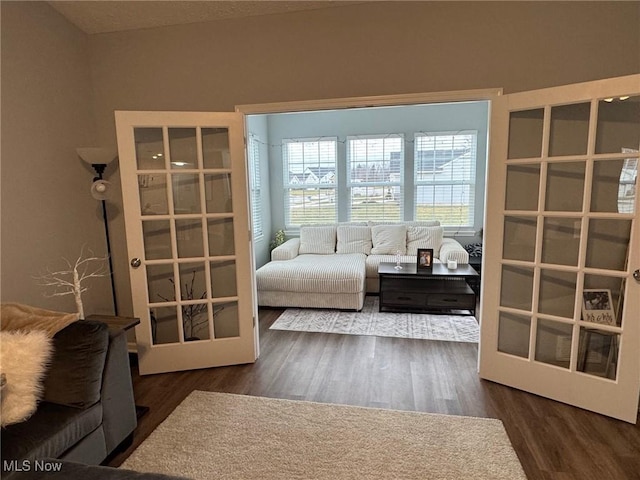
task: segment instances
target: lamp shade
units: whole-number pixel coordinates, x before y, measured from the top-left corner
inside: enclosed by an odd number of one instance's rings
[[[76,149],[78,156],[87,163],[93,165],[106,165],[112,162],[117,157],[117,153],[113,148],[95,147],[81,147]]]

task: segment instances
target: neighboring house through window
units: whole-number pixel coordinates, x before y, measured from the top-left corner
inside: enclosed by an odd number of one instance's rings
[[[285,191],[285,224],[296,226],[317,223],[332,223],[337,221],[336,194],[336,178],[337,139],[333,137],[324,137],[316,139],[283,139],[283,183]]]
[[[477,131],[465,131],[453,133],[415,133],[414,178],[415,185],[414,220],[436,219],[444,226],[460,228],[466,227],[473,228],[475,211],[476,156]]]
[[[403,220],[403,211],[402,166],[404,162],[404,140],[402,135],[395,135],[375,136],[347,136],[347,163],[349,198],[349,217],[351,221],[366,221],[370,219],[396,221]]]

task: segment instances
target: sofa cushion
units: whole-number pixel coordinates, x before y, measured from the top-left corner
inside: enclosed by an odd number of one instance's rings
[[[27,421],[9,426],[2,431],[2,438],[1,453],[3,459],[28,459],[48,457],[58,457],[102,424],[102,407],[100,403],[84,410],[48,403],[42,402],[33,416]]]
[[[300,230],[300,243],[299,254],[331,254],[335,253],[336,243],[336,239],[337,225],[332,225],[330,226],[302,226]]]
[[[372,246],[371,229],[367,226],[353,226],[339,225],[337,228],[337,254],[362,253],[367,255],[371,253]]]
[[[372,239],[373,247],[370,254],[395,254],[399,252],[402,256],[406,251],[406,225],[376,225],[371,228]]]
[[[443,228],[439,226],[428,227],[418,226],[407,226],[407,255],[417,255],[417,248],[426,248],[434,250],[434,256],[439,257],[439,252],[443,237]]]
[[[54,345],[54,353],[49,371],[44,381],[44,400],[50,402],[73,407],[84,408],[93,404],[100,400],[102,377],[109,340],[109,333],[107,325],[103,322],[82,320],[71,324],[56,334],[53,339]]]
[[[30,417],[36,410],[38,401],[42,394],[42,380],[45,374],[52,351],[52,341],[44,331],[35,330],[30,332],[16,331],[0,331],[0,370],[3,374],[6,382],[2,391],[0,416],[2,427],[24,421]]]
[[[256,282],[258,291],[306,292],[311,293],[356,293],[364,291],[365,268],[365,254],[321,255],[307,254],[285,261],[271,261],[256,271]]]

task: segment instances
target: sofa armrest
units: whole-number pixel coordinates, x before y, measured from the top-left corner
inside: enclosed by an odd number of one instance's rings
[[[290,260],[298,256],[299,252],[300,242],[300,238],[291,238],[281,245],[273,249],[271,253],[271,260],[275,261],[280,260]]]
[[[444,238],[442,242],[439,254],[439,258],[442,263],[445,263],[449,260],[455,260],[459,264],[468,264],[469,260],[469,256],[467,251],[464,248],[459,242],[452,238]]]
[[[103,425],[106,447],[108,453],[112,452],[128,435],[132,433],[137,425],[136,411],[134,399],[127,341],[127,337],[124,329],[110,333],[108,350],[103,375],[101,394],[101,399],[103,411]]]

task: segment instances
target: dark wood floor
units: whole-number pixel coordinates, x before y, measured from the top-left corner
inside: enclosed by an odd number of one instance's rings
[[[628,480],[640,479],[640,425],[632,425],[479,379],[476,371],[477,345],[473,344],[346,335],[274,331],[268,329],[283,310],[260,309],[261,356],[255,364],[140,377],[133,366],[133,381],[137,403],[150,407],[150,411],[140,419],[131,447],[111,458],[108,465],[119,466],[131,453],[193,389],[281,398],[501,419],[527,475],[530,480]]]

